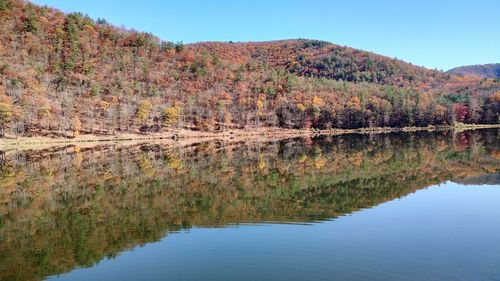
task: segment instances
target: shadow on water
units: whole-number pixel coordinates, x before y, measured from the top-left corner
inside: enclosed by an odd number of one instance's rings
[[[182,147],[170,147],[157,144],[127,145],[104,145],[88,148],[69,146],[40,151],[9,151],[0,153],[0,280],[39,280],[51,275],[63,273],[77,267],[91,266],[105,257],[112,257],[129,248],[158,240],[172,232],[193,227],[217,227],[247,223],[309,223],[331,219],[395,199],[429,186],[451,180],[464,183],[498,179],[500,163],[500,130],[483,130],[456,134],[450,132],[403,134],[353,135],[245,143],[212,142]]]

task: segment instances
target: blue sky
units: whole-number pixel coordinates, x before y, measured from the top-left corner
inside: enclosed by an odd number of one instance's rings
[[[33,3],[51,6],[66,12],[78,11],[87,14],[93,18],[101,17],[116,25],[152,33],[165,40],[180,41],[187,43],[202,41],[260,41],[297,38],[307,38],[324,40],[402,59],[417,65],[446,70],[456,66],[471,64],[500,63],[500,0],[467,0],[421,0],[417,1],[389,0],[353,0],[349,1],[331,0],[222,0],[215,1],[191,0],[164,1],[160,0],[143,1],[131,0],[32,0]]]

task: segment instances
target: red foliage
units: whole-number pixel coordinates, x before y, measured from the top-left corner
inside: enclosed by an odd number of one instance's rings
[[[460,122],[464,122],[468,112],[468,107],[464,105],[456,103],[456,104],[453,105],[453,111],[455,118],[456,121]]]

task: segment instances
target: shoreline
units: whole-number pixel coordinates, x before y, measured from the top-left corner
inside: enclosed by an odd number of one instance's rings
[[[392,127],[361,128],[355,129],[333,129],[329,130],[309,129],[258,128],[245,129],[241,130],[230,130],[223,132],[205,132],[181,129],[161,133],[141,134],[136,134],[130,133],[126,134],[105,136],[91,135],[83,135],[73,138],[61,138],[37,136],[33,137],[21,137],[0,139],[0,150],[8,148],[36,148],[40,146],[52,146],[78,144],[116,143],[125,142],[165,141],[174,144],[187,144],[207,141],[222,140],[235,140],[239,139],[243,141],[249,138],[254,139],[262,138],[262,139],[287,138],[306,136],[310,137],[322,135],[328,135],[332,136],[350,134],[377,134],[402,132],[435,131],[450,131],[460,132],[479,129],[489,129],[500,128],[500,124],[461,124],[454,126],[403,127],[402,128]]]

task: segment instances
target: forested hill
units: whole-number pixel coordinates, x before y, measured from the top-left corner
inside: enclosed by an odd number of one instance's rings
[[[474,65],[464,66],[463,66],[455,68],[449,70],[448,73],[454,74],[467,75],[473,75],[478,76],[484,78],[500,78],[500,63],[495,64]]]
[[[492,79],[454,75],[411,65],[402,61],[317,40],[291,40],[250,43],[221,43],[209,42],[186,45],[161,40],[150,34],[120,29],[109,24],[103,19],[93,20],[81,14],[68,14],[46,7],[40,7],[21,0],[0,0],[0,136],[5,132],[8,136],[37,135],[75,136],[79,134],[104,134],[157,132],[179,128],[209,131],[217,131],[247,127],[324,128],[393,127],[438,125],[456,122],[473,123],[498,123],[500,107],[500,83]]]

